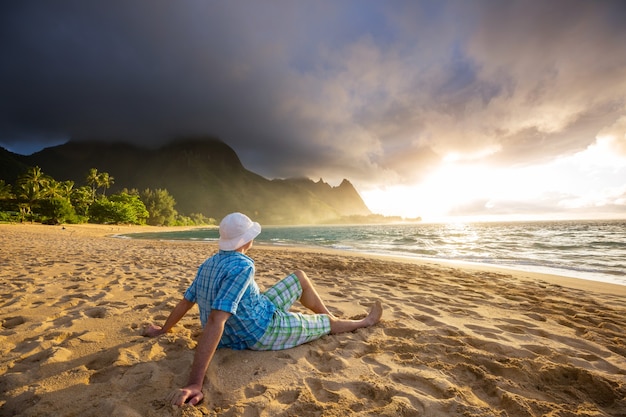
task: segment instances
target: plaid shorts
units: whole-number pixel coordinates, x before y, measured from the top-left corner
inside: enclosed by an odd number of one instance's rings
[[[291,274],[277,283],[264,293],[277,308],[265,333],[250,349],[255,350],[279,350],[291,348],[317,339],[330,333],[330,318],[324,314],[305,314],[289,312],[289,308],[299,299],[302,293],[301,285],[295,274]]]

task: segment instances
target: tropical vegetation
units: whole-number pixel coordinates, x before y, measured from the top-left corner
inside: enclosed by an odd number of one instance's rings
[[[14,185],[6,184],[4,180],[0,180],[0,221],[27,222],[40,222],[48,224],[75,223],[84,223],[154,225],[186,225],[215,224],[215,220],[208,218],[201,214],[181,215],[175,209],[176,202],[166,189],[147,189],[141,192],[135,189],[125,189],[107,197],[106,192],[114,182],[114,178],[108,173],[91,168],[85,177],[85,185],[78,186],[72,181],[58,181],[44,173],[37,165],[29,169],[19,177]]]

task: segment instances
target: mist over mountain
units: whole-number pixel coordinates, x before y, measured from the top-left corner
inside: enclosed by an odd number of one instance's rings
[[[59,181],[72,180],[78,186],[85,185],[85,179],[89,169],[95,168],[100,172],[108,172],[115,180],[108,193],[112,193],[125,189],[167,189],[177,202],[176,209],[183,214],[199,213],[218,219],[233,211],[240,211],[265,224],[300,224],[334,222],[353,216],[367,216],[372,214],[350,182],[346,179],[338,187],[332,187],[321,179],[317,182],[305,178],[269,180],[246,169],[233,149],[220,140],[212,138],[181,139],[157,149],[150,149],[128,144],[84,141],[70,143],[49,148],[28,156],[17,155],[3,149],[0,152],[0,178],[11,184],[29,167],[38,166],[47,174]]]

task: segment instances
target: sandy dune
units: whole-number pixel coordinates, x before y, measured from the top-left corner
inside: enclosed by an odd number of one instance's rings
[[[280,352],[218,351],[205,380],[206,399],[197,407],[172,407],[163,400],[169,391],[185,383],[200,327],[196,308],[172,332],[154,340],[140,336],[145,323],[163,321],[191,281],[199,264],[216,250],[215,245],[195,242],[134,241],[104,236],[135,230],[127,227],[79,226],[0,225],[0,416],[12,416],[322,416],[626,416],[626,287],[527,274],[316,251],[256,247],[249,253],[256,261],[258,282],[263,288],[297,268],[307,271],[335,314],[345,317],[360,317],[374,300],[381,299],[385,307],[383,322],[375,327],[325,338],[297,348]]]

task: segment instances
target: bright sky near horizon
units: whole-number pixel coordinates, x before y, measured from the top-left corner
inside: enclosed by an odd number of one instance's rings
[[[626,218],[626,163],[624,156],[613,150],[614,138],[601,137],[586,149],[571,155],[560,157],[545,163],[514,168],[504,167],[489,167],[479,164],[466,164],[453,161],[445,161],[428,177],[418,184],[394,186],[366,191],[364,197],[373,211],[380,213],[386,212],[405,217],[412,217],[418,213],[426,221],[480,221],[596,219]]]
[[[268,178],[305,176],[338,185],[344,177],[353,183],[373,212],[434,220],[467,219],[494,220],[588,218],[626,218],[626,2],[619,0],[506,0],[502,1],[418,0],[383,2],[375,0],[323,1],[251,1],[225,2],[146,0],[101,2],[25,0],[0,4],[0,146],[22,154],[70,140],[115,140],[155,146],[182,135],[214,135],[233,147],[247,168]]]

